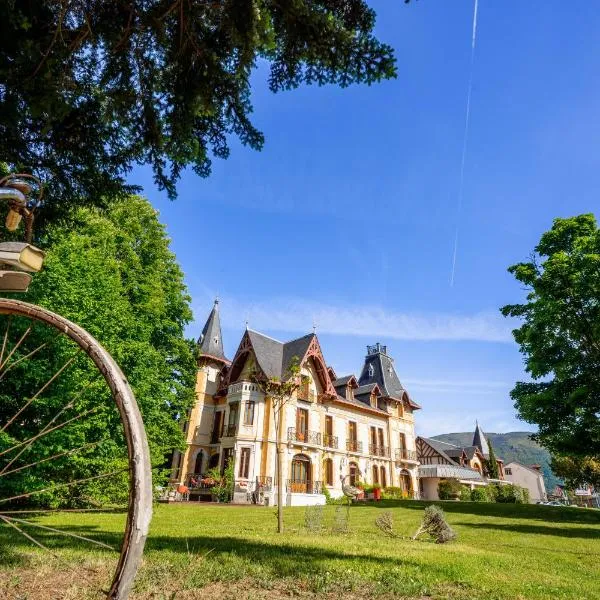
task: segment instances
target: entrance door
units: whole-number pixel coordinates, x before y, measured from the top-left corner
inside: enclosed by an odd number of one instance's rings
[[[311,483],[311,465],[310,460],[306,455],[298,454],[292,459],[291,477],[289,489],[293,493],[310,493]]]

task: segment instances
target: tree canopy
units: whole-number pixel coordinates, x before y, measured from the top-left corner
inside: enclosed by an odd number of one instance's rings
[[[489,454],[488,458],[486,462],[486,469],[489,477],[495,479],[499,479],[500,477],[499,467],[497,461],[494,449],[491,441],[489,438],[487,439],[489,450]]]
[[[600,457],[600,231],[592,214],[586,214],[575,217],[555,219],[552,229],[543,234],[530,261],[511,266],[509,270],[528,290],[525,303],[504,306],[501,310],[504,315],[520,318],[523,323],[513,334],[525,359],[526,371],[530,374],[532,381],[517,383],[511,394],[521,418],[538,426],[539,430],[535,437],[552,452],[563,455]]]
[[[266,0],[147,0],[140,2],[113,0],[0,2],[0,160],[19,171],[32,171],[50,186],[48,201],[102,204],[106,198],[133,191],[124,180],[134,163],[152,164],[156,184],[174,198],[176,182],[186,165],[203,177],[210,173],[211,155],[225,159],[229,155],[228,136],[233,135],[252,148],[261,149],[264,136],[251,123],[251,74],[259,59],[270,66],[268,85],[274,93],[304,84],[334,84],[371,83],[395,76],[395,63],[391,47],[374,38],[375,13],[363,0],[288,0],[281,2]]]
[[[162,466],[172,449],[184,447],[184,439],[178,420],[192,405],[196,369],[192,343],[184,337],[184,328],[192,316],[182,274],[156,212],[147,201],[138,196],[114,203],[105,211],[91,208],[78,208],[69,226],[56,223],[47,227],[40,243],[47,252],[44,269],[35,275],[29,292],[19,298],[48,308],[84,327],[109,351],[127,376],[141,410],[149,442],[153,465]],[[24,431],[35,431],[71,399],[76,398],[75,410],[80,414],[91,407],[100,411],[44,438],[44,443],[34,445],[25,457],[29,462],[76,447],[106,439],[88,452],[71,454],[19,474],[4,484],[16,487],[25,486],[27,491],[65,480],[79,479],[125,465],[125,442],[114,404],[97,372],[90,369],[88,359],[82,354],[31,406],[14,426],[18,430],[6,429],[7,439],[0,438],[0,448],[12,445],[11,436],[23,436]],[[47,342],[47,349],[18,364],[19,353],[11,360],[17,364],[0,388],[0,423],[46,382],[73,352],[69,344],[59,344],[54,331],[37,326],[26,340],[31,348]],[[127,486],[122,485],[111,488],[103,479],[98,485],[88,486],[78,494],[66,494],[62,500],[73,503],[73,498],[82,497],[114,501]],[[61,501],[61,493],[37,500],[56,503]],[[18,351],[25,356],[29,349],[25,347]]]

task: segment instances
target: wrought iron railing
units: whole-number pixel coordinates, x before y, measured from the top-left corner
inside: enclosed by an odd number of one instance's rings
[[[373,456],[388,457],[389,457],[389,447],[375,445],[370,443],[369,448],[369,454]]]
[[[237,433],[238,427],[237,423],[233,425],[228,425],[224,434],[228,437],[234,437]]]
[[[401,449],[396,449],[395,456],[396,460],[399,461],[404,460],[417,461],[417,455],[416,451],[403,448],[399,448]]]
[[[348,451],[362,453],[363,449],[362,442],[356,440],[348,439],[347,442],[346,447]]]
[[[339,437],[328,434],[323,434],[323,446],[330,448],[337,449],[338,447],[338,438]]]
[[[288,427],[288,441],[291,441],[309,444],[317,445],[321,445],[321,433],[313,431],[300,431],[293,427]]]
[[[260,489],[264,491],[270,491],[272,488],[273,481],[272,477],[268,476],[258,476],[260,477],[256,477],[256,486]]]
[[[322,481],[314,481],[292,480],[291,479],[286,481],[286,492],[291,493],[319,494],[322,493],[323,484]]]

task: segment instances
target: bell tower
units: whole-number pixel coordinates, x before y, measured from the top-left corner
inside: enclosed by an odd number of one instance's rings
[[[185,452],[175,457],[173,466],[177,473],[174,477],[181,483],[187,484],[188,475],[195,473],[204,473],[208,468],[211,452],[211,436],[216,405],[214,397],[219,387],[222,369],[230,364],[224,353],[219,311],[219,300],[215,299],[214,304],[205,324],[196,346],[197,371],[195,389],[195,402],[184,428],[187,446]]]

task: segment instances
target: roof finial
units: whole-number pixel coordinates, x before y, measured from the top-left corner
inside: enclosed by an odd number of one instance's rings
[[[313,331],[313,334],[316,334],[316,329],[317,327],[315,319],[313,317],[313,323],[312,327]]]
[[[214,300],[214,304],[215,306],[219,304],[219,299],[218,295],[216,295]]]

